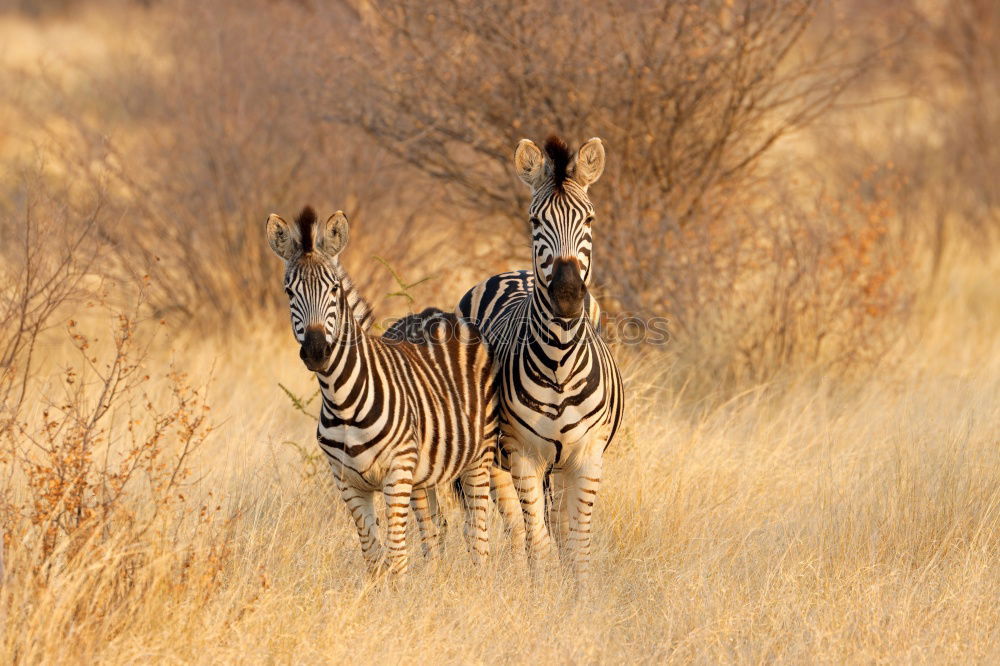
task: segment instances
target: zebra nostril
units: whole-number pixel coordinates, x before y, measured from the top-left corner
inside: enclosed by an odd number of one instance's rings
[[[585,295],[586,287],[580,275],[579,262],[575,259],[561,259],[555,259],[551,280],[549,286],[549,293],[556,316],[570,318],[578,316],[582,310],[582,302]]]
[[[306,330],[304,338],[300,350],[300,357],[309,369],[315,370],[322,366],[330,355],[332,347],[327,341],[325,331],[322,326],[309,326]]]

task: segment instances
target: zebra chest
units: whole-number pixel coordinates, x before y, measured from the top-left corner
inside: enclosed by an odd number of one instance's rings
[[[534,441],[539,444],[545,442],[571,445],[586,437],[593,428],[603,422],[605,415],[602,407],[606,402],[603,386],[590,387],[587,391],[575,390],[571,387],[550,387],[527,384],[520,384],[504,395],[503,405],[505,430],[524,442]]]

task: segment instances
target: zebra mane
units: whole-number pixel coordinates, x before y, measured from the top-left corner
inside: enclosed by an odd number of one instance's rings
[[[298,225],[301,239],[302,253],[307,254],[313,251],[314,234],[313,229],[316,223],[317,219],[316,213],[312,207],[307,205],[302,210],[296,218],[296,224]]]
[[[362,330],[369,331],[374,321],[373,310],[370,304],[358,290],[352,279],[338,260],[334,264],[337,276],[341,283],[341,288],[344,292],[347,299],[347,302],[355,320],[360,326]]]
[[[568,145],[559,137],[553,134],[548,137],[544,144],[544,149],[549,159],[552,169],[552,175],[554,182],[557,187],[561,186],[568,176],[567,172],[569,163],[571,159],[571,154]]]

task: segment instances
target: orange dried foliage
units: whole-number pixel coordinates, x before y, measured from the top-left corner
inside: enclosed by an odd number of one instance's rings
[[[180,489],[190,475],[189,458],[211,432],[204,388],[192,387],[185,373],[172,369],[166,376],[170,397],[164,402],[147,395],[151,379],[143,364],[143,349],[139,347],[134,316],[117,314],[109,358],[102,361],[93,350],[95,340],[70,319],[66,330],[78,354],[78,362],[63,369],[59,377],[62,390],[59,400],[49,398],[40,419],[14,418],[2,433],[4,462],[13,463],[24,477],[16,500],[10,487],[0,508],[5,515],[5,547],[13,542],[28,544],[34,555],[33,572],[40,575],[53,564],[53,556],[71,559],[87,544],[99,542],[113,530],[120,535],[124,529],[144,532],[158,515],[182,507]]]

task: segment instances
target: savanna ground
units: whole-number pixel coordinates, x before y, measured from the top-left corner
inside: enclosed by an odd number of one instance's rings
[[[725,1],[581,3],[569,14],[557,3],[381,2],[0,2],[0,272],[0,513],[3,535],[0,587],[0,662],[438,661],[443,662],[997,662],[1000,653],[1000,256],[1000,134],[1000,10],[994,2]],[[495,517],[492,563],[475,570],[454,526],[437,561],[421,560],[399,581],[366,580],[354,530],[312,444],[314,381],[297,358],[279,282],[281,269],[262,237],[267,213],[291,215],[304,204],[351,214],[353,235],[344,260],[381,318],[454,302],[468,286],[497,271],[529,265],[524,192],[509,166],[514,143],[557,130],[575,143],[598,134],[608,148],[608,172],[594,188],[596,291],[612,316],[669,322],[669,342],[636,341],[636,328],[609,326],[628,390],[627,424],[609,450],[596,514],[593,585],[579,593],[558,569],[533,575],[508,550]]]

